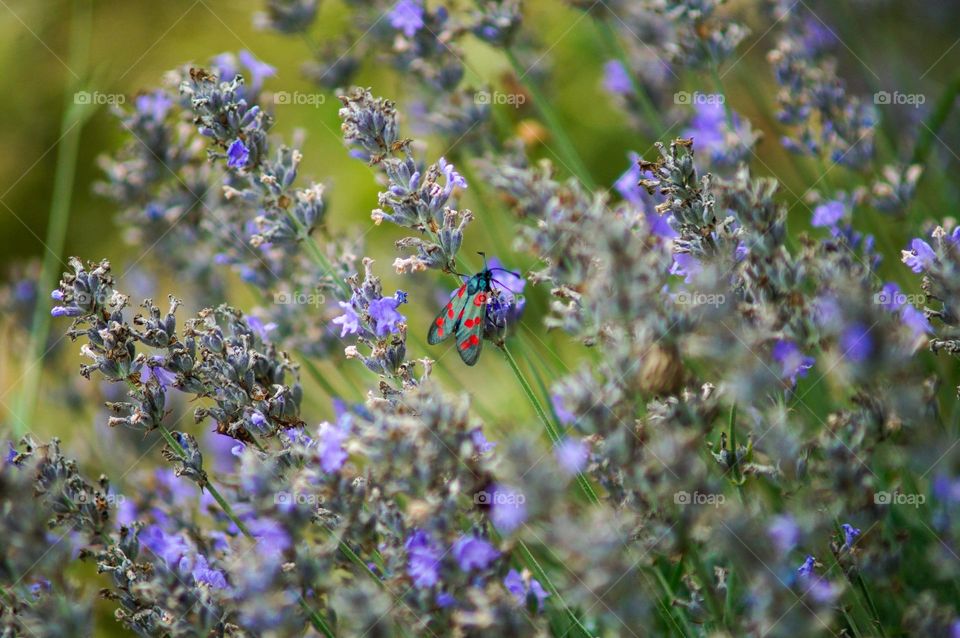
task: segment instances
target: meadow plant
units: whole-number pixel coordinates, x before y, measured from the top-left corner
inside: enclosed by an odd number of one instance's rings
[[[923,179],[931,153],[925,133],[891,139],[883,130],[884,100],[859,94],[837,60],[849,46],[807,3],[761,2],[732,6],[719,0],[565,3],[604,47],[594,87],[638,143],[620,177],[596,174],[586,147],[553,99],[559,72],[518,0],[484,0],[467,7],[410,0],[345,3],[351,27],[321,43],[312,36],[323,9],[315,0],[267,0],[252,20],[307,52],[302,75],[339,106],[343,154],[318,162],[364,164],[377,201],[336,191],[395,244],[395,252],[332,220],[326,185],[300,174],[310,143],[298,132],[286,144],[273,127],[281,116],[278,69],[245,50],[182,66],[113,111],[125,142],[102,160],[97,192],[118,209],[119,232],[143,253],[135,266],[164,276],[148,288],[174,287],[160,305],[98,254],[70,258],[55,290],[39,290],[36,264],[20,265],[0,291],[0,305],[14,332],[29,333],[38,303],[79,346],[85,391],[64,380],[64,392],[103,405],[94,434],[120,458],[138,457],[129,470],[64,455],[74,442],[8,434],[0,451],[2,528],[0,636],[94,636],[104,611],[126,635],[149,636],[960,636],[960,469],[957,357],[960,353],[960,228],[941,205],[936,219],[917,221],[924,200],[956,201],[942,179]],[[450,354],[470,327],[451,308],[466,292],[481,311],[486,383],[456,384],[463,367]],[[742,99],[728,74],[754,46],[763,48],[774,94]],[[762,144],[781,146],[804,191],[797,195],[757,156]],[[450,309],[455,345],[427,347],[428,318]],[[483,77],[468,61],[474,48],[505,57],[506,75]],[[960,90],[955,82],[921,124],[937,136]],[[493,283],[476,297],[467,282],[481,268],[472,248],[482,246]],[[401,96],[371,85],[369,68],[403,78]]]

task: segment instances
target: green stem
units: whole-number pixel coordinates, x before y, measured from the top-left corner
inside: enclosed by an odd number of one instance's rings
[[[732,468],[736,485],[741,502],[743,502],[743,478],[739,460],[737,454],[736,422],[737,410],[737,406],[735,402],[731,407],[728,424],[728,435],[730,450],[733,456],[733,467]]]
[[[558,445],[562,439],[559,431],[548,417],[541,403],[537,398],[515,359],[504,343],[500,347],[522,389],[543,425],[553,445]],[[582,473],[577,473],[576,481],[581,491],[592,504],[600,504],[600,499],[590,483]]]
[[[317,265],[327,273],[345,296],[349,297],[352,293],[351,289],[344,279],[336,275],[334,267],[320,249],[318,243],[309,235],[309,229],[300,222],[293,213],[287,211],[288,216],[301,234],[301,239],[306,246],[308,255],[314,262]]]
[[[298,601],[301,607],[310,619],[312,624],[317,630],[321,631],[326,638],[335,638],[335,634],[323,618],[313,609],[309,605],[301,594]]]
[[[695,636],[695,634],[687,621],[685,614],[673,606],[673,600],[676,598],[671,586],[663,574],[662,570],[658,566],[654,565],[652,570],[656,579],[667,596],[669,604],[668,608],[673,612],[672,616],[675,616],[682,626],[682,630],[681,635],[685,637]]]
[[[559,602],[569,619],[573,622],[574,626],[582,632],[585,637],[589,638],[593,635],[588,631],[579,618],[567,604],[563,598],[559,590],[539,563],[529,548],[524,541],[519,540],[517,545],[520,551],[524,563],[537,580],[541,582],[555,599]]]
[[[60,142],[58,147],[48,227],[44,244],[45,249],[38,286],[38,295],[33,314],[22,385],[14,410],[13,427],[18,437],[32,426],[42,368],[41,363],[49,336],[51,316],[45,296],[53,289],[59,276],[69,219],[80,137],[84,122],[93,110],[76,104],[74,98],[80,83],[79,79],[67,83],[64,109],[60,126]],[[68,64],[73,73],[85,73],[87,65],[92,16],[91,0],[75,0],[74,5]]]
[[[506,48],[505,53],[519,81],[524,85],[534,98],[535,106],[554,136],[570,169],[589,190],[596,190],[596,184],[560,121],[556,113],[535,82],[531,81],[514,53],[510,48]]]

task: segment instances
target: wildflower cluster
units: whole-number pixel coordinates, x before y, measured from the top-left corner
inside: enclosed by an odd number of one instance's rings
[[[50,320],[79,344],[80,374],[55,386],[42,417],[0,435],[1,635],[90,635],[103,607],[127,633],[140,636],[617,636],[960,635],[956,547],[960,544],[957,376],[947,363],[960,354],[960,228],[952,218],[915,225],[912,218],[932,199],[950,201],[951,188],[929,161],[929,135],[904,148],[882,136],[881,110],[853,93],[860,83],[843,75],[838,35],[803,3],[724,4],[721,0],[570,2],[551,8],[596,31],[603,53],[585,63],[622,122],[595,149],[581,119],[553,108],[563,58],[537,39],[530,8],[515,0],[481,0],[469,6],[408,0],[345,3],[349,26],[320,42],[314,38],[328,10],[316,0],[264,0],[253,24],[295,38],[310,51],[303,75],[339,100],[340,135],[316,182],[300,174],[305,153],[317,148],[298,133],[286,144],[274,128],[280,71],[245,50],[179,68],[114,112],[127,141],[100,165],[105,176],[95,189],[117,205],[119,227],[140,255],[126,270],[71,257],[52,292],[37,265],[18,266],[0,289],[5,335],[49,347],[46,368],[66,350],[43,331]],[[376,204],[348,191],[334,193],[367,221],[363,230],[332,231],[328,196],[341,158],[365,163],[378,187]],[[748,94],[734,70],[753,48],[777,95]],[[71,423],[77,462],[62,456],[60,439],[38,442],[44,418]],[[960,89],[959,81],[923,124],[938,137]],[[469,62],[475,50],[504,57],[511,70],[498,77]],[[626,170],[600,162],[617,136],[631,161]],[[797,179],[781,180],[757,153],[770,154]],[[404,77],[391,91],[375,91],[381,70]],[[474,370],[459,366],[477,364],[483,339],[497,346]],[[402,228],[392,251],[376,240]],[[473,250],[483,250],[483,270],[469,267]],[[79,468],[103,471],[94,483]]]

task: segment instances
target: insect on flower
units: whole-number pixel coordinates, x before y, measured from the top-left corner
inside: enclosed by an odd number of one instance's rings
[[[494,292],[493,283],[497,283],[500,287],[509,289],[503,283],[496,280],[493,275],[496,271],[507,272],[519,277],[517,273],[499,267],[487,268],[485,253],[480,252],[484,259],[484,268],[461,285],[431,324],[427,338],[429,345],[435,345],[455,334],[457,349],[463,362],[471,366],[478,361],[481,350],[487,310]],[[463,278],[469,276],[457,273]]]

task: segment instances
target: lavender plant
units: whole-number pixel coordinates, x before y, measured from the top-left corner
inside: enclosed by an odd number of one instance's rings
[[[847,76],[841,35],[804,3],[642,2],[566,3],[580,37],[602,40],[603,52],[590,67],[597,99],[621,117],[627,170],[608,174],[589,133],[590,114],[565,111],[558,66],[530,8],[509,0],[443,6],[408,0],[346,4],[350,28],[318,40],[326,9],[317,2],[269,0],[253,18],[256,27],[299,39],[307,55],[302,75],[336,99],[341,132],[332,158],[301,133],[282,139],[279,81],[287,73],[242,50],[179,67],[113,111],[126,142],[100,161],[103,176],[94,189],[116,206],[118,229],[139,255],[124,271],[122,254],[73,256],[53,291],[41,289],[36,265],[15,267],[0,296],[12,344],[38,338],[33,317],[48,310],[80,352],[71,430],[59,438],[3,435],[0,464],[1,635],[274,636],[959,636],[958,396],[960,228],[941,208],[956,198],[929,165],[927,139],[886,135],[883,103],[860,98],[861,78]],[[744,88],[734,71],[753,48],[769,84]],[[939,135],[960,89],[950,84],[923,126]],[[342,189],[338,169],[350,159],[377,194]],[[786,168],[792,177],[781,180],[764,160],[772,145]],[[137,269],[161,274],[141,295]],[[505,77],[473,62],[499,56]],[[937,221],[920,220],[931,200],[939,203]],[[497,348],[478,362],[482,340]]]

